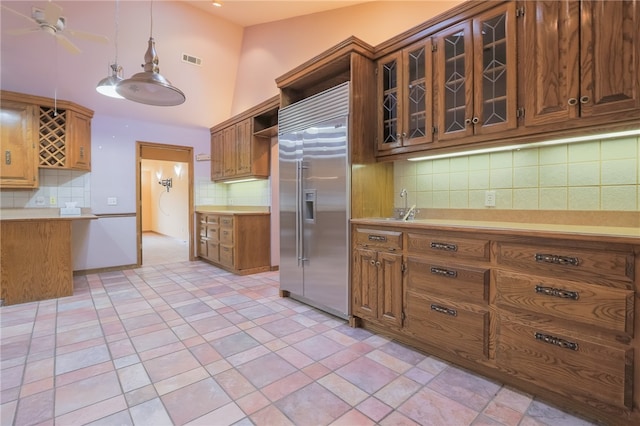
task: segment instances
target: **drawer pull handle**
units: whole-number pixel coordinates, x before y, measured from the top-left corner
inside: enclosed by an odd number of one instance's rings
[[[566,265],[579,266],[579,259],[575,257],[562,256],[550,254],[539,254],[539,253],[534,256],[535,261],[540,262],[550,263],[562,265]]]
[[[457,316],[457,311],[453,309],[448,308],[434,304],[431,304],[430,308],[434,311],[452,316]]]
[[[535,289],[536,293],[542,293],[549,296],[553,296],[561,298],[565,298],[575,300],[579,300],[579,293],[575,291],[572,291],[549,287],[538,285],[536,285]]]
[[[534,335],[535,339],[540,340],[546,343],[554,345],[559,347],[568,349],[576,351],[578,350],[578,344],[574,342],[570,342],[570,341],[553,336],[537,332],[535,332]]]
[[[457,271],[443,268],[435,267],[431,267],[430,270],[432,274],[439,275],[451,278],[456,278],[457,276]]]
[[[457,245],[453,244],[444,243],[436,242],[431,242],[430,246],[432,249],[448,251],[457,251]]]

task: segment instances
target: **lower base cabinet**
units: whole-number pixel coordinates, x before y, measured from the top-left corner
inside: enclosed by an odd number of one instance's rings
[[[196,220],[199,238],[198,246],[198,257],[231,272],[242,275],[264,272],[271,270],[270,239],[270,213],[221,213],[198,212]]]
[[[566,410],[603,424],[640,425],[640,340],[634,336],[640,325],[640,318],[635,313],[640,262],[640,245],[636,238],[561,234],[539,237],[530,231],[498,230],[480,233],[472,228],[453,231],[423,228],[416,224],[378,225],[366,220],[354,220],[352,226],[353,255],[352,276],[352,324],[363,326],[451,362],[530,393]],[[387,255],[392,251],[398,276],[379,273],[377,265],[381,255]],[[384,316],[381,304],[395,301],[394,322]]]

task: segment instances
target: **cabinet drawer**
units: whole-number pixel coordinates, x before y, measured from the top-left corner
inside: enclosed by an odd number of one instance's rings
[[[565,335],[556,331],[550,332],[533,324],[526,325],[511,318],[500,318],[498,326],[496,360],[497,366],[505,372],[537,385],[573,398],[585,399],[589,404],[603,401],[619,407],[632,408],[632,383],[633,349],[619,348]]]
[[[207,238],[207,234],[208,234],[207,230],[207,226],[203,224],[201,224],[198,226],[199,230],[199,236],[203,238]]]
[[[233,234],[233,229],[229,228],[221,227],[219,230],[219,239],[221,243],[228,244],[232,245],[234,241]]]
[[[392,251],[400,250],[402,247],[402,232],[397,231],[376,229],[362,228],[356,228],[355,237],[355,244],[364,247],[380,249],[386,249]]]
[[[471,309],[470,305],[464,306],[444,301],[439,299],[408,292],[405,295],[405,315],[404,330],[417,338],[434,346],[475,362],[480,359],[488,359],[488,337],[489,315],[487,310],[477,308]]]
[[[497,260],[501,264],[522,268],[532,272],[546,274],[570,274],[590,278],[589,282],[597,282],[604,279],[615,279],[629,282],[633,281],[634,275],[633,254],[622,252],[593,250],[593,249],[562,246],[529,245],[513,243],[499,243]]]
[[[233,255],[233,247],[221,244],[219,247],[219,262],[225,265],[229,266],[233,266],[234,262]]]
[[[220,216],[219,219],[219,223],[221,227],[233,227],[233,220],[234,220],[233,216]]]
[[[216,226],[210,226],[208,227],[207,228],[207,237],[212,240],[214,241],[218,241],[219,239],[219,228]]]
[[[631,335],[633,334],[633,314],[634,292],[632,291],[592,284],[531,276],[503,271],[496,271],[496,305],[518,309],[524,309],[538,313],[549,315],[562,319],[575,321]]]
[[[207,251],[208,245],[208,241],[205,239],[201,239],[199,240],[198,251],[198,256],[203,257],[208,257],[208,249]]]
[[[465,299],[477,303],[486,304],[488,300],[490,273],[489,269],[458,265],[431,259],[418,258],[409,256],[407,260],[407,290],[423,293],[434,293],[455,299]]]
[[[490,252],[490,245],[488,240],[467,238],[434,233],[415,233],[411,232],[407,234],[407,249],[409,254],[422,254],[444,256],[458,258],[467,258],[477,260],[489,260]]]
[[[207,241],[207,258],[212,261],[218,262],[220,260],[219,251],[219,245],[216,241],[212,241],[211,240]]]
[[[219,216],[215,215],[206,215],[206,223],[210,225],[213,224],[217,225],[219,222]]]

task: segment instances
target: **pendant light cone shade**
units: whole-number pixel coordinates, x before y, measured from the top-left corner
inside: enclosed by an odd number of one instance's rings
[[[96,89],[100,94],[110,97],[120,99],[125,98],[116,92],[116,85],[123,79],[119,75],[122,69],[116,62],[110,66],[112,70],[112,74],[110,76],[106,77],[99,82]]]
[[[164,77],[160,74],[158,65],[159,61],[155,48],[155,42],[152,36],[149,38],[147,50],[144,57],[145,61],[144,68],[144,72],[135,74],[129,78],[118,83],[116,87],[117,93],[129,100],[149,105],[162,106],[172,106],[179,105],[185,102],[186,98],[183,92],[174,86]]]

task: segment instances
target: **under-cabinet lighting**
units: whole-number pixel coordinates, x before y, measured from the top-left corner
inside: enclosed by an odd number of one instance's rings
[[[234,179],[223,181],[221,182],[226,184],[237,183],[246,182],[255,181],[259,180],[256,178],[246,178],[242,179]]]
[[[539,147],[590,141],[640,135],[640,129],[623,131],[600,134],[579,136],[532,143],[485,148],[448,153],[431,155],[407,159],[410,161],[420,161],[440,159],[491,153],[527,149]]]

